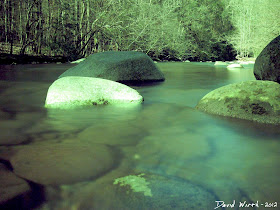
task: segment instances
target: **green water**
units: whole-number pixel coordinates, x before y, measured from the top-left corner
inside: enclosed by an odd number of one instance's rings
[[[280,131],[279,126],[272,126],[241,120],[209,115],[193,109],[199,100],[210,91],[227,84],[250,80],[254,80],[253,65],[246,65],[244,69],[228,70],[223,67],[214,67],[213,63],[158,63],[166,78],[166,82],[143,86],[132,86],[145,98],[144,105],[123,109],[110,106],[102,106],[72,111],[46,110],[43,106],[48,87],[60,74],[72,65],[66,64],[24,65],[0,67],[0,117],[0,145],[0,157],[6,158],[3,151],[9,150],[22,151],[20,157],[29,161],[28,172],[23,162],[15,163],[14,173],[26,179],[42,184],[45,200],[38,209],[213,209],[218,206],[216,201],[224,201],[226,205],[235,202],[233,209],[239,209],[239,202],[256,203],[260,205],[249,209],[265,209],[266,202],[275,204],[280,202],[279,177],[280,167]],[[145,196],[143,192],[134,192],[130,186],[113,185],[114,179],[143,173],[153,196]],[[96,156],[99,161],[92,161],[93,172],[97,168],[103,171],[96,175],[90,176],[91,159],[81,158],[80,148],[96,147],[108,147],[112,153]],[[44,184],[49,179],[56,180],[60,180],[55,184]],[[66,154],[73,158],[70,163],[63,159]],[[56,169],[61,165],[66,168],[64,173]],[[46,163],[47,171],[41,174],[37,171],[43,170]],[[52,145],[67,145],[67,152],[64,146],[56,146],[52,151]],[[37,154],[36,149],[43,151]]]

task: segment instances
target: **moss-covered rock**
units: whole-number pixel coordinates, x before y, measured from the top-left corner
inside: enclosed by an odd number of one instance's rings
[[[146,174],[142,173],[144,174],[134,175],[130,175],[128,176],[115,179],[114,183],[112,184],[118,184],[121,186],[130,186],[131,190],[134,192],[141,192],[145,195],[143,196],[148,196],[152,197],[151,189],[148,187],[149,183],[149,181],[148,183],[144,177],[142,177]]]
[[[49,87],[45,103],[45,107],[50,108],[55,108],[68,109],[75,108],[83,106],[104,105],[111,104],[139,104],[143,102],[143,97],[135,90],[125,85],[115,82],[103,79],[98,78],[82,77],[71,76],[69,77],[64,77],[57,80]]]
[[[117,209],[162,209],[166,210],[175,209],[211,209],[215,207],[215,201],[217,198],[213,193],[202,187],[183,179],[171,176],[164,176],[153,174],[141,174],[139,175],[131,175],[115,179],[114,185],[107,194],[113,192],[115,195],[113,201],[110,201],[110,205],[108,205],[108,209],[116,208]]]
[[[119,52],[111,51],[106,52],[98,53],[90,55],[87,59],[76,66],[67,70],[67,71],[60,75],[59,78],[70,76],[79,76],[101,78],[121,82],[133,82],[156,81],[162,81],[165,79],[163,73],[159,70],[150,57],[143,53],[134,51],[123,51]]]
[[[197,105],[196,108],[211,114],[215,114],[219,115],[251,120],[263,123],[280,124],[280,86],[278,83],[269,81],[248,81],[240,83],[232,84],[217,89],[209,93],[202,98]]]

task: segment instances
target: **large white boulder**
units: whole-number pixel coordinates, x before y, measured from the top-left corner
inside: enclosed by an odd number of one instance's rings
[[[75,108],[83,106],[90,106],[104,104],[139,104],[143,102],[143,97],[135,90],[125,85],[113,81],[97,78],[84,77],[72,76],[64,77],[57,80],[49,87],[45,103],[45,107],[50,108],[55,108],[68,109]]]

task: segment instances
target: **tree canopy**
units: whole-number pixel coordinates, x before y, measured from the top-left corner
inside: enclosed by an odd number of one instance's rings
[[[186,0],[53,0],[2,0],[0,11],[0,28],[1,32],[0,36],[1,50],[13,54],[49,55],[49,56],[60,55],[74,59],[86,56],[92,53],[113,50],[120,51],[131,50],[140,51],[146,53],[156,60],[229,60],[235,57],[235,50],[239,57],[252,56],[256,57],[269,41],[280,33],[279,8],[280,2],[276,0]]]

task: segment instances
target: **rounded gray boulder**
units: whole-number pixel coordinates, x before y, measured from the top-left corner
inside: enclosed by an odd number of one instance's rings
[[[206,112],[212,114],[250,120],[259,122],[264,123],[276,124],[280,124],[280,86],[278,83],[270,81],[247,81],[244,82],[227,85],[212,91],[203,97],[199,102],[196,107],[198,109]]]
[[[265,47],[257,58],[255,62],[254,69],[254,74],[257,80],[268,80],[280,83],[280,35],[273,40]]]
[[[157,81],[164,81],[165,79],[163,74],[154,63],[151,58],[147,55],[141,52],[131,51],[122,51],[118,52],[114,51],[108,51],[90,55],[86,60],[80,63],[76,66],[69,69],[59,76],[59,78],[70,76],[77,76],[90,77],[101,78],[125,83],[126,82],[134,82]]]

